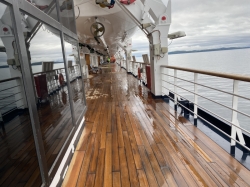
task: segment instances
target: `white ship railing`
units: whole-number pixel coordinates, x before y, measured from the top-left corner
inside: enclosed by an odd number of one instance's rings
[[[21,81],[19,77],[15,77],[13,78],[2,80],[0,80],[0,88],[1,86],[0,93],[0,122],[3,121],[3,117],[8,114],[17,109],[21,109],[25,108],[25,104],[23,101],[23,97],[22,90]]]
[[[126,65],[126,60],[121,60],[118,62],[117,63],[119,66],[125,69],[128,71],[127,72],[131,73],[135,76],[138,77],[138,68],[142,69],[141,70],[141,76],[142,77],[138,78],[139,79],[145,84],[147,84],[146,68],[146,64],[142,62],[129,61],[128,67],[129,69],[127,70]]]
[[[17,109],[23,109],[27,107],[26,105],[26,101],[23,95],[24,95],[24,89],[23,91],[22,81],[20,77],[16,77],[12,78],[3,80],[0,80],[0,122],[3,121],[3,117]],[[59,79],[58,81],[59,74],[62,74],[64,78],[65,84],[66,82],[66,76],[65,69],[63,68],[59,68],[50,71],[33,73],[33,76],[41,75],[42,74],[46,74],[46,78],[47,84],[48,94],[52,94],[53,92],[57,91],[60,86]],[[79,65],[74,65],[71,67],[69,67],[70,82],[81,76],[80,68]],[[34,85],[36,87],[35,82]]]
[[[63,68],[57,68],[59,69],[50,70],[52,71],[40,72],[35,73],[32,75],[37,75],[46,74],[47,86],[49,95],[51,93],[52,93],[57,90],[59,86],[59,82],[58,80],[59,74],[62,74],[64,78],[65,83],[67,81],[66,76],[65,69]],[[70,82],[76,79],[76,78],[81,76],[80,69],[79,65],[74,65],[68,68],[69,74],[69,76]],[[57,80],[56,78],[57,76]]]
[[[133,64],[132,69],[132,73],[134,76],[138,76],[138,68],[142,69],[140,70],[141,74],[140,80],[145,84],[147,84],[146,69],[146,64],[143,62],[136,62],[132,61]]]
[[[229,74],[207,71],[186,68],[171,66],[161,66],[162,86],[162,95],[166,95],[169,96],[169,91],[175,95],[173,99],[175,106],[176,110],[178,105],[182,107],[193,114],[195,121],[198,118],[204,121],[208,124],[216,129],[226,136],[231,139],[231,154],[235,154],[235,147],[237,143],[243,147],[247,150],[250,151],[249,147],[247,147],[244,139],[243,132],[249,136],[250,132],[240,126],[238,118],[238,114],[246,117],[250,120],[250,115],[246,113],[239,110],[238,109],[239,98],[250,102],[250,98],[245,96],[239,95],[239,82],[250,82],[250,77],[238,75]],[[220,79],[233,81],[231,86],[232,92],[205,85],[200,83],[202,78],[198,77],[207,76],[211,79],[215,77]],[[220,120],[225,122],[231,126],[231,135],[229,135],[223,131],[214,124],[204,118],[198,114],[198,108],[214,116]],[[220,101],[216,101],[216,98],[210,98],[197,89],[202,87],[212,92],[216,91],[220,94],[228,95],[232,97],[232,106],[228,106]],[[230,120],[224,117],[213,110],[208,109],[203,107],[199,102],[199,98],[201,98],[218,105],[224,109],[225,113],[228,110],[232,111],[228,113],[230,115]],[[191,110],[185,106],[180,102],[181,98],[187,100],[194,105],[194,111]],[[189,96],[189,98],[182,96],[184,95],[177,92],[186,92],[194,96],[192,101]],[[185,79],[184,73],[189,73],[189,81],[187,78]],[[187,85],[192,86],[194,90],[186,89]],[[237,134],[239,141],[235,139]],[[190,74],[192,74],[192,78],[190,78]],[[177,75],[182,74],[182,77]],[[227,87],[230,85],[226,85]]]
[[[132,67],[132,71],[131,72],[134,76],[138,76],[138,68],[140,68],[140,63],[138,62],[131,61]]]

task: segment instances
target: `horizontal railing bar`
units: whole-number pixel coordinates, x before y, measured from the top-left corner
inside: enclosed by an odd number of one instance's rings
[[[165,74],[161,73],[164,75],[165,75],[175,78],[185,81],[191,83],[204,87],[214,90],[224,93],[234,96],[236,96],[243,99],[250,100],[250,98],[245,97],[240,95],[228,92],[214,88],[207,86],[197,83],[190,81],[177,77],[170,75]]]
[[[5,113],[2,114],[2,116],[4,116],[8,114],[17,109],[19,108],[15,107]]]
[[[7,88],[3,90],[0,90],[0,92],[2,92],[10,89],[15,88],[21,85],[16,85],[18,86],[12,86],[14,87]]]
[[[33,75],[42,74],[44,74],[56,71],[57,70],[64,70],[64,68],[60,68],[56,69],[48,71],[41,72],[33,73]]]
[[[20,92],[13,94],[9,96],[2,98],[0,98],[0,100],[2,100],[8,98],[17,94],[22,93]]]
[[[197,94],[191,91],[181,87],[177,85],[175,85],[172,83],[162,80],[163,81],[178,87],[179,88],[180,88],[193,94],[198,95],[198,96],[208,100],[212,102],[220,105],[233,111],[237,112],[250,118],[250,115],[247,114],[243,112],[236,110],[225,105],[215,101],[199,94]]]
[[[1,80],[0,79],[0,83],[7,82],[18,79],[20,79],[20,77],[14,77],[12,78]]]
[[[20,99],[8,104],[9,105],[5,105],[5,106],[0,108],[0,110],[10,105],[19,101],[23,99],[24,98],[20,98]]]
[[[133,63],[146,64],[143,62],[141,62],[129,61]]]
[[[199,70],[195,69],[179,67],[175,66],[169,66],[163,65],[160,67],[166,68],[179,70],[184,71],[195,73],[203,74],[208,75],[219,77],[231,79],[236,80],[248,82],[250,82],[250,78],[249,76],[245,76],[234,74],[223,73],[210,71]]]
[[[24,106],[25,105],[20,105],[22,106],[16,107],[3,114],[3,116],[5,116],[13,111],[17,109],[22,109],[20,108]]]
[[[229,123],[229,124],[234,126],[242,130],[250,135],[250,132],[247,130],[239,126],[237,126],[231,122],[215,113],[207,109],[206,109],[200,105],[196,104],[192,102],[193,104],[200,108],[201,108],[206,111],[211,113],[212,114],[225,121]],[[177,93],[174,92],[169,89],[168,90],[170,91],[187,100],[188,100],[188,99],[182,96]],[[164,88],[168,89],[165,87],[164,87]]]
[[[233,138],[223,131],[208,121],[202,117],[197,114],[198,117],[206,122],[215,128],[228,137],[232,140],[233,140],[245,148],[249,151],[250,151],[250,148],[249,148],[245,145],[242,144],[237,140]],[[187,110],[194,114],[194,112],[190,110],[183,105],[179,103],[179,105],[180,105]],[[171,91],[170,89],[169,91]],[[239,128],[238,126],[237,128]]]
[[[25,106],[23,105],[19,107],[16,107],[1,115],[4,116],[8,114],[17,109],[21,109],[19,108]]]

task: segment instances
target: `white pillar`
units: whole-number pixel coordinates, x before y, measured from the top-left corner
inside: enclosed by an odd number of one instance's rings
[[[245,141],[243,136],[242,131],[241,129],[237,128],[237,126],[240,127],[240,125],[237,118],[238,101],[238,97],[236,96],[234,96],[239,94],[238,93],[238,88],[239,82],[238,80],[234,80],[234,82],[233,93],[235,94],[233,97],[233,104],[232,109],[233,107],[234,111],[232,111],[232,123],[235,124],[231,126],[232,130],[231,128],[231,137],[235,139],[236,139],[236,133],[238,136],[239,140],[241,144],[245,145]],[[232,138],[231,140],[231,146],[235,146],[236,144],[236,143]]]
[[[176,87],[177,83],[177,77],[176,79],[177,75],[177,71],[175,68],[174,73],[174,93],[175,91],[174,96],[174,102],[176,110],[177,110],[177,97],[178,99],[177,90],[177,85]]]
[[[128,53],[129,52],[125,51],[125,55],[126,59],[125,58],[126,64],[126,70],[128,74],[130,71],[130,67],[129,60]]]
[[[168,47],[168,34],[170,25],[159,25],[161,26],[157,26],[154,30],[156,31],[149,36],[150,46],[150,55],[151,75],[151,92],[156,96],[161,96],[162,94],[162,84],[161,75],[162,71],[161,69],[161,65],[168,65],[168,53],[164,54],[156,55],[154,53],[154,47],[156,44],[160,44],[162,48],[163,47]],[[164,68],[165,70],[163,71],[168,71]],[[167,75],[167,72],[163,72],[166,73]]]
[[[198,115],[198,105],[197,107],[198,103],[198,94],[197,96],[198,92],[198,84],[197,86],[198,80],[198,74],[196,73],[194,73],[194,94],[195,92],[194,97],[194,119],[197,119]]]

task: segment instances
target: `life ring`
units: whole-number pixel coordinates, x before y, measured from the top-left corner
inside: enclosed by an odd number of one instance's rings
[[[65,84],[63,75],[60,73],[59,76],[59,80],[60,86],[63,86]]]

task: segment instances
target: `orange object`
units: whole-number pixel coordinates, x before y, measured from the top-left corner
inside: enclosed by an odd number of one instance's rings
[[[110,60],[111,63],[115,63],[116,61],[115,57],[113,55]]]
[[[150,67],[148,64],[146,67],[147,83],[147,87],[151,90],[151,72]]]

